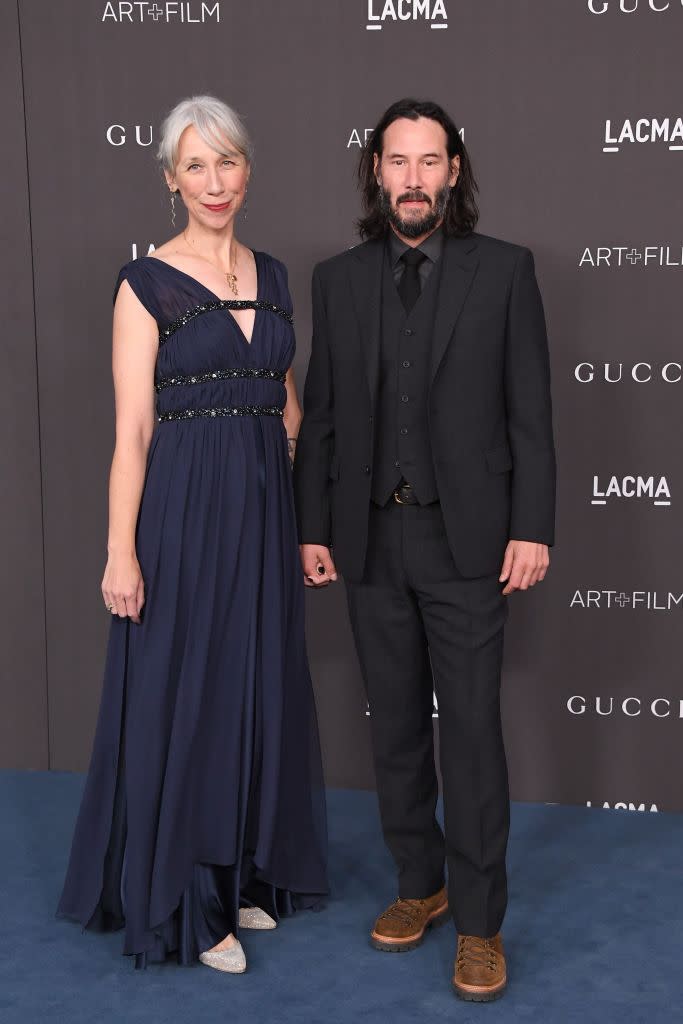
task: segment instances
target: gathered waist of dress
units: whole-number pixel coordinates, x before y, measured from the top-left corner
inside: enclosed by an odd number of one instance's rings
[[[200,418],[221,418],[225,417],[268,416],[283,417],[283,409],[276,406],[269,406],[248,405],[246,406],[211,407],[190,408],[182,410],[171,411],[166,413],[160,413],[157,418],[159,423]]]
[[[157,417],[159,422],[207,417],[244,416],[282,416],[287,396],[284,384],[285,374],[279,371],[267,369],[239,370],[218,370],[190,375],[178,374],[157,380],[155,386],[157,393]]]
[[[253,379],[285,383],[286,373],[277,370],[265,368],[229,368],[213,370],[189,375],[180,374],[159,378],[154,385],[157,393],[171,387],[179,387],[225,380]]]

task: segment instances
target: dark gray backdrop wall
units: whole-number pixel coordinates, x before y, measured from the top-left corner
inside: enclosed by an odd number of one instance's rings
[[[314,262],[353,244],[358,203],[353,174],[365,133],[388,103],[405,94],[434,97],[449,109],[463,128],[481,185],[482,230],[533,248],[549,322],[560,474],[558,542],[549,579],[529,595],[513,597],[504,678],[504,714],[513,796],[524,799],[683,809],[680,783],[683,700],[679,668],[681,615],[681,376],[680,309],[683,136],[678,45],[683,23],[683,0],[411,0],[231,0],[136,3],[72,0],[41,6],[18,0],[19,27],[9,14],[5,45],[24,86],[26,138],[20,89],[2,90],[7,120],[17,141],[11,206],[12,246],[3,249],[3,280],[9,282],[11,399],[3,416],[7,488],[2,513],[14,542],[7,560],[20,595],[3,594],[3,764],[81,770],[87,762],[100,688],[107,622],[98,593],[106,545],[106,484],[113,439],[110,351],[111,292],[119,265],[170,237],[168,199],[152,157],[159,122],[173,104],[186,95],[208,91],[226,99],[246,116],[258,147],[247,218],[238,227],[242,241],[283,258],[289,267],[298,331],[297,377],[301,386],[310,348],[309,281]],[[329,782],[334,785],[373,786],[368,725],[341,585],[308,597],[308,636]],[[41,602],[44,546],[45,614]]]
[[[0,67],[0,121],[3,127],[2,217],[3,225],[1,280],[3,316],[2,345],[3,385],[0,389],[0,479],[3,493],[0,502],[0,536],[2,540],[2,585],[0,589],[1,654],[0,717],[0,763],[17,768],[47,768],[49,763],[45,639],[45,617],[37,372],[27,163],[18,12],[15,4],[0,6],[0,38],[3,42],[3,57]]]

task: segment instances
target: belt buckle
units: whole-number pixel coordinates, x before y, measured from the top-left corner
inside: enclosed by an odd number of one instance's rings
[[[412,490],[412,486],[407,482],[405,482],[393,492],[394,501],[399,504],[405,506],[415,504],[414,494]],[[401,491],[407,491],[406,498],[410,498],[413,500],[402,500],[401,496]]]

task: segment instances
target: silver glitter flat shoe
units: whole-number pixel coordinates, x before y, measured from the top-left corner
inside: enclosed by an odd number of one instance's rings
[[[232,973],[245,973],[247,965],[245,953],[239,941],[235,945],[227,949],[220,951],[208,951],[200,954],[199,959],[202,963],[212,968],[223,972]]]
[[[239,909],[239,924],[240,928],[260,930],[271,930],[277,927],[276,921],[260,908],[256,907],[244,907]]]

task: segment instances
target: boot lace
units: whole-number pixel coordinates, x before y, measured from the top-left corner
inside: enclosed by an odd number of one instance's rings
[[[402,898],[398,898],[382,915],[382,920],[395,921],[402,925],[415,925],[418,921],[425,903],[424,899],[416,900],[410,900]]]
[[[491,939],[485,939],[474,936],[467,936],[460,939],[457,962],[458,966],[462,968],[473,967],[481,967],[493,971],[497,969],[497,954]]]

